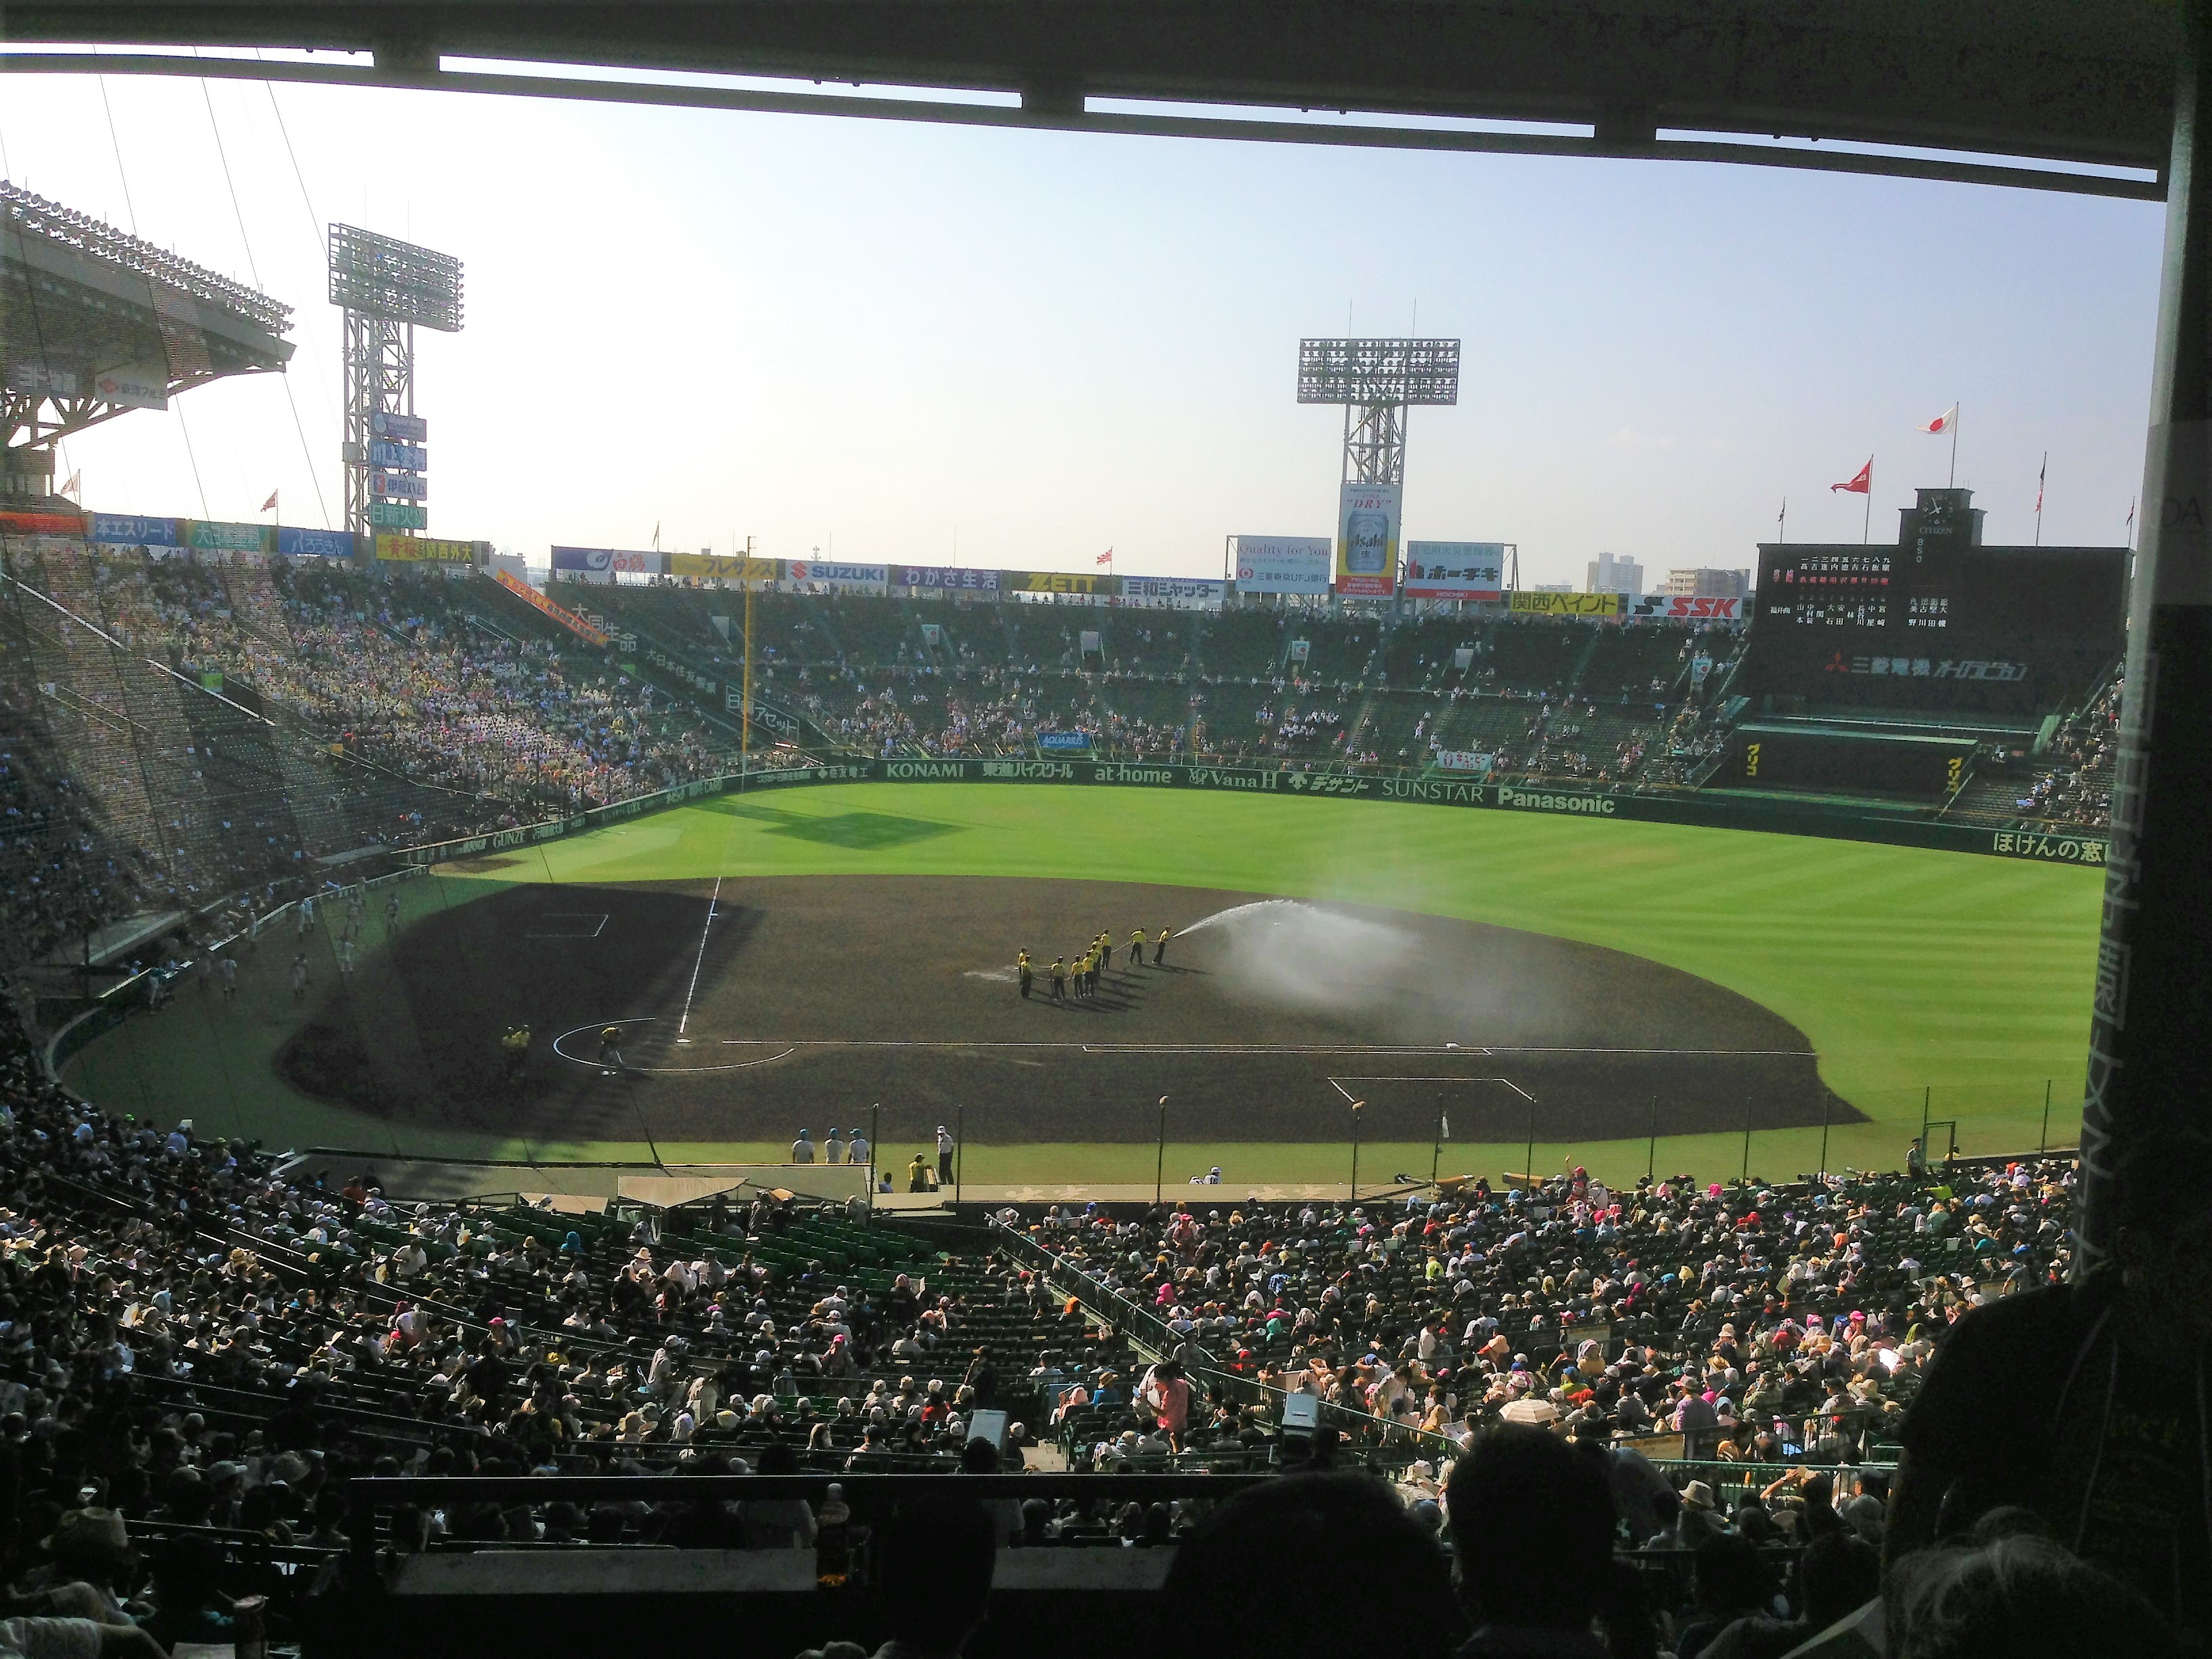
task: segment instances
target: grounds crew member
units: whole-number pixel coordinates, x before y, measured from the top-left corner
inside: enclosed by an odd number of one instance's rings
[[[611,1024],[602,1028],[599,1036],[599,1060],[604,1075],[612,1076],[627,1066],[619,1048],[621,1032],[618,1024]]]
[[[1056,1004],[1065,1000],[1066,982],[1066,965],[1063,958],[1056,956],[1048,970],[1050,984],[1050,1000]]]
[[[304,951],[295,953],[290,969],[290,983],[295,1003],[302,1000],[309,981],[309,969]]]
[[[520,1080],[525,1071],[531,1038],[530,1027],[526,1024],[507,1025],[500,1041],[507,1080],[511,1082]]]
[[[951,1184],[953,1178],[953,1166],[955,1152],[955,1142],[946,1126],[940,1124],[937,1129],[935,1141],[938,1163],[938,1174],[940,1185]]]
[[[1017,969],[1020,995],[1024,1000],[1031,998],[1034,978],[1034,971],[1029,954],[1024,948],[1018,951]]]
[[[791,1149],[790,1161],[794,1164],[812,1164],[816,1160],[816,1148],[811,1139],[811,1131],[802,1127]]]
[[[834,1126],[829,1130],[824,1147],[824,1163],[833,1165],[844,1162],[846,1147],[842,1132]]]
[[[1146,939],[1144,930],[1140,927],[1132,931],[1128,954],[1129,966],[1134,969],[1143,967],[1143,953]]]
[[[1101,931],[1095,942],[1100,954],[1101,969],[1104,971],[1111,971],[1114,948],[1109,931]]]
[[[400,901],[398,891],[396,887],[388,894],[385,912],[386,933],[395,930],[399,918]]]
[[[1161,965],[1164,962],[1164,950],[1170,935],[1170,930],[1164,927],[1159,932],[1155,941],[1154,952],[1152,960],[1155,966]]]
[[[908,1193],[913,1194],[927,1193],[929,1189],[929,1176],[924,1153],[916,1152],[908,1169]]]

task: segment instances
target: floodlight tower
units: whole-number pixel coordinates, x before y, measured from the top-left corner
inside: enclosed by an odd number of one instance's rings
[[[415,325],[453,333],[463,328],[462,262],[452,256],[346,225],[334,223],[329,228],[329,300],[344,311],[345,430],[343,448],[347,528],[359,533],[383,531],[417,532],[427,528],[427,422],[414,410]]]
[[[1346,418],[1342,482],[1364,483],[1403,484],[1407,411],[1413,405],[1456,405],[1461,341],[1440,338],[1338,337],[1302,339],[1300,346],[1297,402],[1344,405]]]

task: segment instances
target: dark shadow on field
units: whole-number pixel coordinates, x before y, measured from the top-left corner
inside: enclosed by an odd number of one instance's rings
[[[830,815],[810,815],[754,802],[732,802],[718,808],[727,814],[764,823],[769,833],[854,850],[878,850],[909,844],[955,832],[963,826],[899,815],[860,811]]]
[[[1747,997],[1648,960],[1552,937],[1427,915],[1354,907],[1257,905],[1249,893],[1010,878],[728,877],[702,955],[709,883],[507,887],[432,913],[369,965],[348,1000],[321,987],[277,1066],[301,1091],[398,1120],[556,1139],[787,1140],[799,1126],[864,1125],[879,1103],[885,1155],[963,1113],[971,1140],[1151,1141],[1165,1094],[1175,1140],[1340,1141],[1351,1135],[1349,1099],[1364,1098],[1362,1139],[1427,1141],[1447,1115],[1452,1140],[1517,1141],[1530,1132],[1545,1142],[1633,1139],[1672,1134],[1857,1121],[1823,1085],[1802,1033]],[[1014,951],[1073,959],[1101,930],[1123,936],[1170,927],[1171,961],[1132,968],[1120,950],[1097,999],[1053,1005],[1042,971],[1027,1002],[1012,983]],[[531,1061],[520,1083],[506,1081],[497,1040],[510,1020],[532,1026]],[[608,1078],[596,1066],[598,1029],[616,1020],[630,1076]],[[1295,914],[1288,931],[1249,921]]]
[[[276,1070],[302,1092],[398,1119],[550,1138],[617,1134],[621,1099],[589,1100],[550,1049],[562,1030],[668,1011],[672,1024],[695,969],[702,983],[714,980],[746,951],[761,916],[724,896],[701,952],[711,884],[609,887],[552,883],[504,888],[433,911],[360,972],[351,997],[335,987],[317,987],[308,1018],[277,1053]],[[520,1082],[509,1081],[499,1038],[511,1023],[532,1027],[531,1061]]]

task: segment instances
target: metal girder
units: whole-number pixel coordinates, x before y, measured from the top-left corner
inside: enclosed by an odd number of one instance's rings
[[[2140,197],[2160,194],[2171,114],[2176,24],[2163,0],[632,0],[629,4],[422,3],[109,3],[105,0],[13,0],[7,15],[10,45],[202,46],[238,58],[0,54],[9,69],[227,75],[1062,129],[1591,155],[1650,156],[1947,178]],[[1018,94],[1021,106],[442,70],[456,58]],[[1578,132],[1513,132],[1261,121],[1089,107],[1097,100],[1554,124]],[[288,47],[362,54],[354,64],[263,62],[246,52]],[[1950,152],[1934,156],[1772,147],[1774,137]],[[2058,170],[1984,166],[1980,155],[2033,159]],[[2079,169],[2136,168],[2134,178]]]

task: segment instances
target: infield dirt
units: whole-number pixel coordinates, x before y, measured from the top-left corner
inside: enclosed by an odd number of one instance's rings
[[[551,1139],[772,1139],[866,1124],[879,1103],[883,1136],[903,1142],[964,1111],[967,1135],[988,1141],[1150,1141],[1166,1095],[1179,1139],[1342,1141],[1360,1098],[1362,1139],[1424,1142],[1445,1116],[1453,1140],[1591,1140],[1790,1126],[1859,1118],[1824,1088],[1805,1036],[1760,1005],[1698,977],[1618,951],[1499,927],[1397,911],[1188,888],[1013,878],[793,876],[708,882],[508,885],[432,912],[344,985],[325,986],[276,1063],[306,1093],[396,1121]],[[1054,1005],[1044,970],[1056,954],[1072,958],[1103,928],[1115,949],[1097,998]],[[1132,928],[1171,930],[1164,965],[1127,966],[1126,944]],[[533,1032],[520,1080],[506,1079],[498,1038],[515,1022]],[[1041,971],[1026,1002],[1013,983],[1015,949],[1026,946]]]

